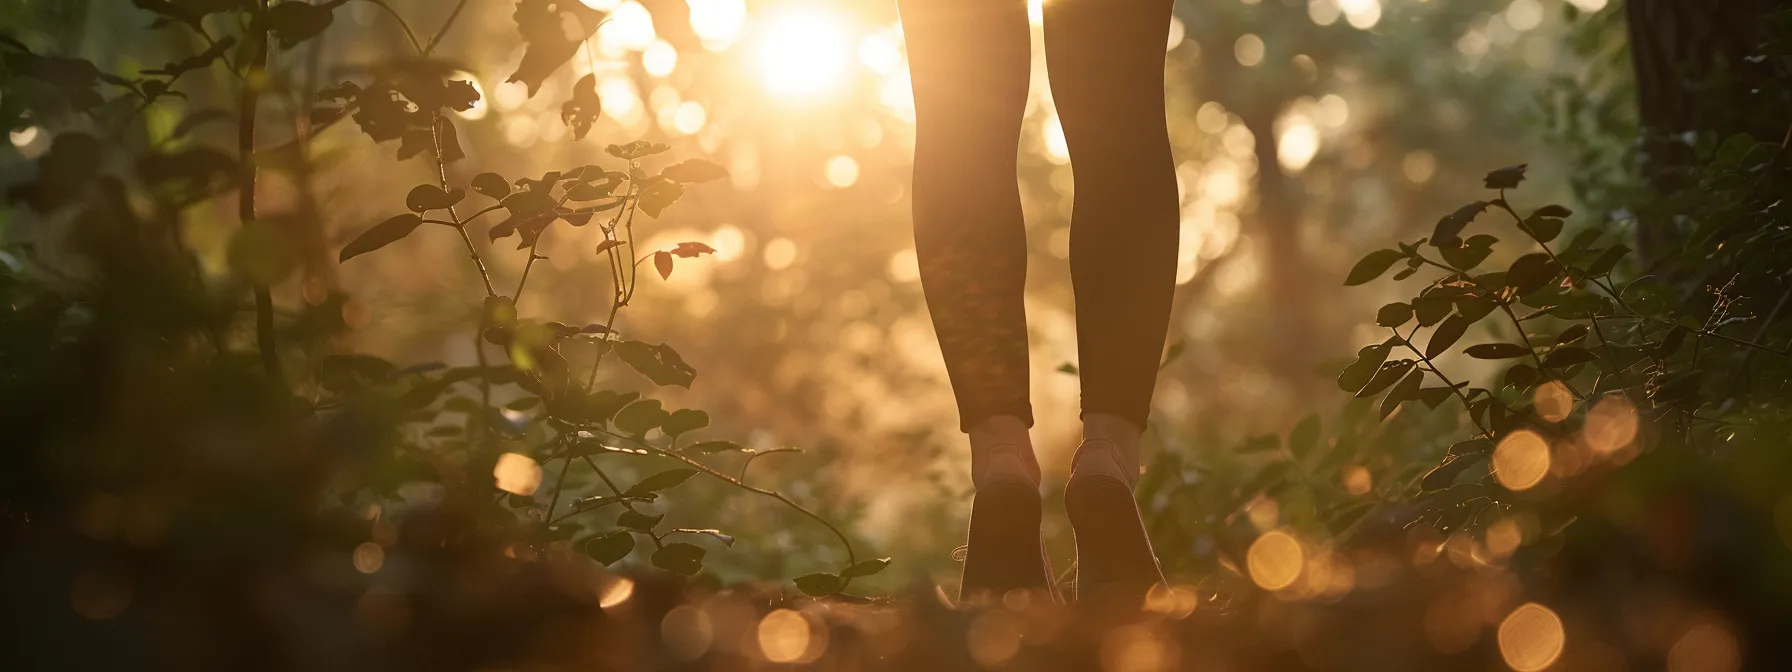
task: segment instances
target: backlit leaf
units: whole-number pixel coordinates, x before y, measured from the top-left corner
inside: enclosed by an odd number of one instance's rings
[[[672,542],[664,545],[652,555],[651,562],[656,567],[682,575],[693,575],[702,570],[702,563],[706,550],[696,545],[683,542]]]
[[[339,262],[345,262],[349,259],[381,248],[407,236],[422,223],[422,218],[415,213],[395,216],[367,230],[343,248],[339,256]]]
[[[1350,271],[1345,282],[1345,286],[1352,286],[1361,285],[1374,280],[1382,275],[1405,256],[1400,251],[1389,249],[1381,249],[1370,253],[1361,259]]]
[[[825,573],[816,573],[797,577],[794,581],[795,585],[805,594],[816,597],[824,597],[837,593],[844,581],[838,576]]]
[[[698,470],[687,468],[679,468],[660,472],[642,480],[626,490],[624,496],[639,496],[668,489],[681,484],[696,474]]]
[[[635,543],[632,533],[625,531],[616,531],[600,536],[596,536],[586,541],[583,551],[591,558],[607,566],[616,562],[627,556],[634,549]]]

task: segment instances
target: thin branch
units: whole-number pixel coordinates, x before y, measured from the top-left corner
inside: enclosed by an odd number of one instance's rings
[[[430,55],[450,29],[455,23],[461,12],[467,4],[467,0],[459,0],[443,24],[432,37],[426,46],[419,49],[420,55],[425,56]]]
[[[407,21],[393,8],[383,0],[365,0],[368,2],[379,7],[389,14],[400,26],[413,50],[420,54],[424,54],[424,49],[418,41]]]

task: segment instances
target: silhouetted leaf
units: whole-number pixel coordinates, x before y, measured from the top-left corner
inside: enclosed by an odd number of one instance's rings
[[[672,181],[682,183],[701,183],[729,177],[728,171],[719,165],[703,159],[692,159],[671,165],[662,170],[661,176]]]
[[[1476,201],[1462,207],[1439,220],[1430,239],[1432,245],[1441,248],[1460,246],[1460,234],[1466,226],[1489,207],[1490,203],[1483,201]]]
[[[571,98],[562,104],[561,115],[563,122],[572,132],[575,140],[583,140],[601,114],[601,101],[596,90],[595,75],[587,73],[574,84]]]
[[[633,160],[665,152],[670,149],[669,145],[642,140],[638,140],[622,145],[611,144],[607,146],[605,150],[610,155],[623,160]]]
[[[1453,298],[1446,296],[1422,296],[1414,299],[1411,304],[1420,326],[1425,327],[1433,326],[1450,314],[1454,304]]]
[[[816,573],[797,577],[794,581],[795,585],[805,594],[815,597],[823,597],[831,595],[837,592],[843,584],[843,579],[836,575],[824,573]]]
[[[289,49],[318,35],[332,24],[334,8],[343,4],[348,0],[334,0],[316,5],[298,0],[286,0],[270,7],[260,14],[255,21],[252,29],[270,31],[283,49]]]
[[[1432,388],[1423,388],[1419,390],[1416,396],[1420,400],[1430,409],[1434,410],[1448,401],[1448,400],[1454,393],[1452,388],[1446,387],[1436,387]]]
[[[638,196],[638,206],[641,211],[649,216],[657,219],[663,210],[677,201],[684,194],[684,188],[682,184],[668,180],[655,180],[649,182],[642,187]]]
[[[652,531],[664,518],[664,514],[646,514],[631,510],[624,510],[618,517],[616,522],[618,526],[643,532],[652,533]]]
[[[1560,219],[1568,217],[1572,215],[1572,210],[1564,206],[1552,204],[1541,207],[1533,213],[1534,216]]]
[[[1389,355],[1397,341],[1392,338],[1381,344],[1366,346],[1360,349],[1356,360],[1342,371],[1337,378],[1338,386],[1344,391],[1353,394],[1362,388],[1375,374]]]
[[[1420,480],[1420,491],[1434,491],[1449,488],[1461,474],[1469,468],[1479,463],[1484,462],[1487,458],[1485,453],[1447,457],[1443,462],[1426,473]]]
[[[698,470],[687,468],[680,468],[660,472],[645,478],[624,492],[624,496],[639,496],[668,489],[681,484],[696,474]]]
[[[696,373],[670,346],[664,344],[652,345],[638,341],[621,341],[614,346],[619,357],[637,371],[659,385],[674,385],[688,388],[693,381]]]
[[[465,192],[458,188],[446,191],[440,187],[432,184],[424,184],[413,188],[407,196],[406,202],[408,208],[417,213],[422,213],[431,210],[449,208],[465,198]]]
[[[506,82],[524,82],[530,97],[535,95],[544,81],[577,52],[581,46],[597,29],[603,14],[576,1],[562,0],[519,0],[513,15],[519,34],[526,45],[524,55],[517,69]],[[569,34],[566,29],[570,24],[578,29]]]
[[[494,200],[501,200],[511,193],[511,184],[499,174],[487,172],[479,174],[472,179],[471,186],[474,191]]]
[[[1405,256],[1400,251],[1389,249],[1381,249],[1370,253],[1357,262],[1349,273],[1345,282],[1345,286],[1352,286],[1361,285],[1374,280],[1382,275]]]
[[[1519,390],[1527,390],[1533,386],[1542,379],[1542,375],[1535,367],[1525,363],[1518,363],[1508,368],[1502,380],[1502,385]]]
[[[671,413],[661,426],[661,431],[669,437],[673,437],[708,426],[710,419],[706,412],[695,409],[681,409]]]
[[[704,243],[698,242],[683,242],[678,244],[669,252],[673,255],[686,258],[693,258],[703,254],[711,254],[715,252],[715,249]]]
[[[1563,345],[1570,344],[1578,341],[1584,338],[1589,332],[1587,325],[1577,323],[1567,328],[1559,334],[1556,340],[1556,344]]]
[[[854,578],[874,575],[879,573],[889,566],[891,562],[890,557],[860,561],[852,565],[842,572],[841,576],[845,578]]]
[[[727,547],[731,547],[736,543],[736,538],[732,535],[726,534],[717,529],[701,529],[679,528],[670,531],[676,533],[697,534],[711,537],[720,541]]]
[[[1563,220],[1543,215],[1541,209],[1538,213],[1524,220],[1519,226],[1524,232],[1540,243],[1548,243],[1555,239],[1560,233],[1564,224]]]
[[[1357,391],[1355,396],[1359,398],[1372,397],[1399,381],[1414,367],[1415,361],[1406,359],[1402,359],[1384,364],[1361,390]]]
[[[1620,244],[1606,250],[1585,269],[1589,276],[1602,276],[1611,271],[1621,259],[1631,251],[1627,246]]]
[[[1594,361],[1598,358],[1588,349],[1575,346],[1563,346],[1557,348],[1544,357],[1543,365],[1554,368],[1564,368]]]
[[[1434,358],[1444,353],[1465,334],[1466,330],[1472,321],[1459,315],[1451,315],[1440,324],[1433,333],[1425,349],[1425,357]]]
[[[1383,306],[1378,310],[1376,320],[1378,325],[1391,328],[1403,325],[1413,317],[1414,311],[1410,305],[1403,303],[1391,303]]]
[[[1518,187],[1525,177],[1528,165],[1523,163],[1519,165],[1503,168],[1489,172],[1485,179],[1485,187],[1489,189],[1510,189]]]
[[[1387,418],[1403,402],[1417,399],[1423,382],[1424,370],[1416,367],[1396,384],[1383,399],[1378,412],[1381,419]]]
[[[393,217],[369,229],[343,248],[339,256],[339,263],[360,255],[379,249],[408,235],[422,223],[422,219],[419,215],[412,213]]]
[[[659,400],[643,399],[630,404],[615,415],[613,423],[618,430],[637,436],[643,435],[649,431],[660,426],[670,415],[664,411]]]
[[[666,543],[652,555],[651,562],[656,567],[682,575],[694,575],[701,570],[705,549],[695,545],[683,542]]]
[[[1526,295],[1536,291],[1556,278],[1559,270],[1554,261],[1546,253],[1531,253],[1520,257],[1512,263],[1506,274],[1506,284],[1516,290],[1519,295]]]
[[[1531,356],[1531,350],[1521,345],[1509,343],[1489,343],[1471,346],[1464,351],[1469,356],[1480,359],[1502,359]]]
[[[653,254],[653,260],[656,271],[661,275],[662,279],[668,279],[674,268],[674,260],[672,254],[666,251],[658,251]]]
[[[612,564],[627,556],[633,549],[635,545],[633,534],[626,531],[617,531],[599,536],[595,536],[586,541],[583,551],[591,558],[607,566]]]

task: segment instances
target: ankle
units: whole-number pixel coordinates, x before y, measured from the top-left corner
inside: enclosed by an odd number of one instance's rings
[[[1072,477],[1104,476],[1118,479],[1130,486],[1136,483],[1140,474],[1140,440],[1143,432],[1130,421],[1110,414],[1092,413],[1084,415],[1084,438],[1072,459]]]
[[[999,415],[990,417],[971,427],[968,433],[971,445],[973,484],[979,488],[998,481],[1010,482],[1018,481],[1037,488],[1041,480],[1040,470],[1031,445],[1026,421],[1014,416]]]

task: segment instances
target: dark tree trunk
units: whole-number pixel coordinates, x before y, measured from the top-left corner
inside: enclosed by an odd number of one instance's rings
[[[1792,6],[1787,0],[1629,0],[1626,9],[1642,131],[1642,176],[1660,194],[1670,194],[1686,186],[1686,177],[1697,161],[1686,134],[1712,132],[1720,137],[1746,132],[1763,139],[1784,133],[1785,107],[1763,83],[1771,74],[1769,64],[1749,62],[1748,58],[1766,37],[1766,14]],[[1638,236],[1644,255],[1673,247],[1677,241],[1665,222],[1645,222]]]

